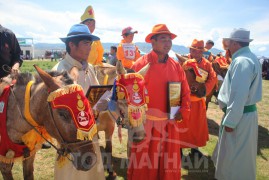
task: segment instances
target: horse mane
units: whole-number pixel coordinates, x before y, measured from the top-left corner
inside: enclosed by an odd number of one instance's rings
[[[24,85],[28,83],[29,81],[34,80],[34,78],[32,74],[28,72],[24,73],[19,73],[16,79],[17,81],[16,80],[16,85]]]
[[[74,82],[74,81],[71,77],[67,71],[60,71],[62,72],[56,71],[47,71],[48,75],[49,74],[53,77],[62,76],[62,78],[61,79],[63,83],[67,85],[75,83]],[[35,74],[35,83],[38,84],[42,82],[43,82],[43,81],[38,74]]]

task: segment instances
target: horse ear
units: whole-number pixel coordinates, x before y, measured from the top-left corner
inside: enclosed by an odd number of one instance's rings
[[[145,76],[145,75],[147,72],[150,66],[150,63],[148,63],[148,64],[138,71],[137,73],[143,76],[144,78]]]
[[[118,62],[117,60],[116,67],[116,71],[118,75],[121,75],[126,74],[126,71],[123,66],[120,60]]]
[[[52,91],[54,91],[58,89],[59,87],[60,89],[60,87],[52,77],[46,72],[40,68],[36,65],[33,65],[41,78],[44,82],[47,87]]]
[[[69,73],[70,75],[73,79],[75,84],[77,84],[79,75],[79,71],[77,67],[75,66],[73,66],[70,71]]]
[[[188,60],[189,59],[185,57],[180,55],[180,54],[175,53],[176,56],[180,64],[183,65],[184,62]]]

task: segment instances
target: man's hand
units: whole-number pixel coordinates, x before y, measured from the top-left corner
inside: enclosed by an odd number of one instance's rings
[[[12,66],[11,71],[11,73],[15,75],[16,76],[19,72],[19,65],[21,65],[17,62]]]
[[[233,132],[234,129],[229,127],[225,126],[225,131],[228,132]]]
[[[108,109],[108,105],[109,99],[107,98],[108,99],[103,99],[99,100],[97,104],[96,105],[96,110],[100,112],[100,111],[104,111]]]
[[[182,120],[182,116],[181,112],[178,111],[175,115],[175,119],[174,117],[175,121],[181,121]]]

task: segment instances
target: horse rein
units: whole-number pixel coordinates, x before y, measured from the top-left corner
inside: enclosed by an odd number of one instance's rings
[[[8,73],[11,73],[11,67],[7,66],[9,65],[4,64],[3,66],[2,64],[2,70]]]

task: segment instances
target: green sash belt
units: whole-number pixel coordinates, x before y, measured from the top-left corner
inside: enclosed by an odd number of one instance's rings
[[[251,105],[245,106],[244,105],[244,109],[243,113],[247,113],[257,111],[257,109],[256,104]],[[227,107],[225,107],[221,110],[226,114]]]

